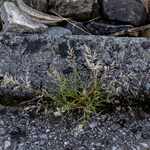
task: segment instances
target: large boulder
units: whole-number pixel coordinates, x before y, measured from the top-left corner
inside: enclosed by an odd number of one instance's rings
[[[100,7],[100,14],[106,18],[113,21],[125,23],[135,25],[133,26],[138,26],[146,24],[148,20],[146,9],[144,7],[139,1],[135,0],[98,0]]]
[[[7,101],[13,98],[28,99],[35,96],[30,89],[43,89],[48,92],[52,93],[57,91],[58,83],[53,80],[52,76],[53,72],[49,71],[53,69],[61,74],[65,74],[69,75],[72,71],[72,67],[71,67],[68,59],[68,55],[71,49],[75,54],[76,58],[77,68],[82,77],[84,77],[84,83],[88,82],[90,71],[85,60],[85,45],[91,48],[92,53],[97,53],[97,60],[101,61],[99,67],[101,74],[101,76],[107,79],[104,83],[103,88],[108,91],[113,91],[116,96],[123,97],[128,100],[140,99],[145,100],[150,98],[150,41],[145,38],[120,38],[97,36],[76,36],[61,34],[54,33],[54,31],[52,35],[52,31],[39,34],[19,35],[8,33],[0,33],[0,96],[7,99]],[[55,31],[59,33],[58,29],[57,27]]]

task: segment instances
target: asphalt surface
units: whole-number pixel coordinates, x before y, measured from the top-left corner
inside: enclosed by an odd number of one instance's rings
[[[87,122],[85,126],[79,120],[80,116],[75,112],[72,112],[65,116],[57,117],[49,114],[48,110],[47,115],[41,114],[37,114],[28,110],[21,108],[12,108],[0,106],[0,150],[150,150],[150,115],[142,112],[135,111],[130,108],[120,108],[118,107],[114,113],[106,113],[100,114],[96,116],[91,117]]]

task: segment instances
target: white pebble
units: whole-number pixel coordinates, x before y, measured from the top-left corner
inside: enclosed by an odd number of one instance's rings
[[[5,141],[5,149],[7,149],[11,146],[11,142],[9,141]]]

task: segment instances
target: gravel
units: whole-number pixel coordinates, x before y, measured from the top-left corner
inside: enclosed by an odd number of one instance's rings
[[[106,113],[100,114],[96,116],[91,117],[84,127],[81,121],[79,121],[80,115],[77,114],[77,112],[70,112],[65,118],[64,116],[58,117],[51,115],[36,114],[33,112],[28,111],[22,108],[12,108],[0,106],[0,150],[49,150],[131,150],[146,150],[150,149],[150,115],[145,113],[136,111],[129,108],[117,108],[114,113]]]

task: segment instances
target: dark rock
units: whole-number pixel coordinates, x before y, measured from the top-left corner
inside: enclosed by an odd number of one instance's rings
[[[26,131],[22,131],[19,127],[15,127],[17,128],[15,129],[14,130],[10,132],[10,135],[12,140],[16,140],[16,141],[20,142],[20,140],[23,136],[24,139],[26,135]]]
[[[3,22],[0,16],[0,31],[2,31],[2,26],[3,26],[2,22]]]
[[[86,28],[91,34],[96,35],[109,35],[116,32],[124,30],[126,30],[133,27],[132,25],[113,25],[104,23],[94,22],[96,21],[92,21],[88,23],[85,25]]]
[[[106,18],[110,20],[117,21],[128,24],[133,24],[131,25],[138,26],[143,25],[147,23],[147,19],[148,20],[146,11],[144,7],[141,3],[136,0],[123,0],[98,0],[100,7],[100,14]]]
[[[84,23],[77,22],[73,22],[75,23],[69,23],[64,27],[69,30],[70,30],[73,35],[83,35],[90,34],[90,32],[88,32],[88,31],[83,24]]]
[[[35,9],[42,12],[47,12],[48,6],[47,0],[23,0],[23,2],[34,9]]]
[[[150,23],[150,1],[148,1],[148,17]]]
[[[82,0],[68,0],[70,1],[66,0],[49,0],[49,10],[50,12],[53,11],[58,14],[64,17],[71,18],[78,20],[88,20],[99,16],[98,11],[98,6],[99,8],[97,1],[98,0],[86,0],[88,1]]]
[[[91,48],[91,51],[97,53],[97,59],[101,62],[99,67],[100,67],[101,76],[105,76],[107,80],[102,87],[107,91],[113,90],[114,94],[121,97],[123,96],[126,99],[138,100],[140,99],[145,100],[150,98],[150,91],[149,86],[147,86],[150,81],[150,64],[149,60],[150,52],[150,41],[145,38],[116,38],[112,37],[92,36],[76,36],[60,34],[60,36],[57,34],[49,34],[49,32],[39,34],[25,35],[21,34],[19,35],[8,33],[0,33],[0,74],[4,76],[0,83],[0,93],[1,97],[5,97],[8,101],[15,97],[21,100],[23,97],[27,99],[35,97],[36,94],[33,94],[33,90],[43,89],[51,93],[56,92],[58,87],[57,83],[52,76],[52,71],[57,70],[57,72],[62,73],[69,75],[72,71],[70,64],[68,60],[68,53],[72,47],[76,57],[77,69],[81,75],[84,79],[84,84],[88,81],[91,73],[89,68],[86,63],[84,55],[85,51],[84,43]],[[143,43],[145,43],[146,47],[143,47]]]

